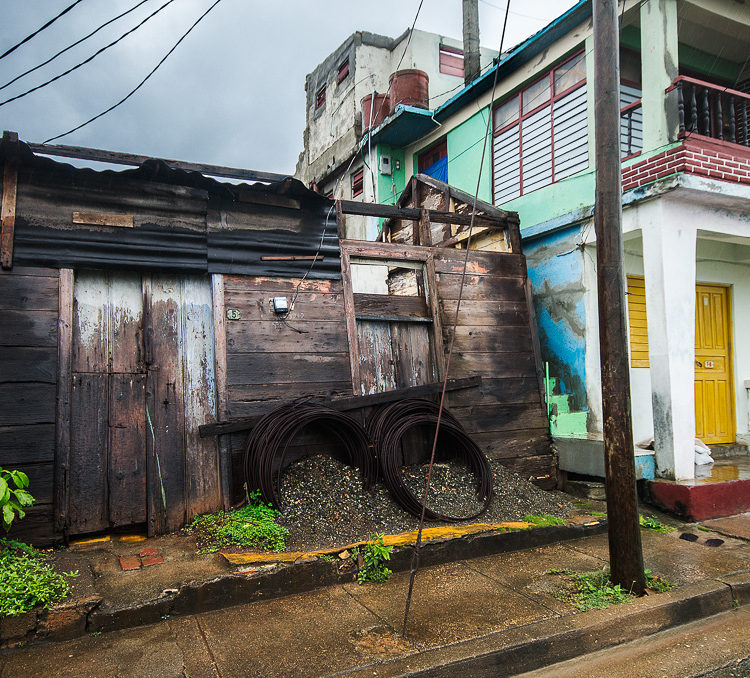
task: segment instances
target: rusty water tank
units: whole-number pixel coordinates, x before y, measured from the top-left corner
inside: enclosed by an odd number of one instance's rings
[[[387,95],[375,93],[373,106],[373,94],[366,95],[361,101],[363,132],[371,128],[376,128],[390,113],[390,103]],[[371,121],[370,115],[373,116]]]
[[[394,72],[389,78],[391,110],[395,110],[396,106],[401,104],[429,109],[429,77],[426,72],[416,69],[407,69]]]

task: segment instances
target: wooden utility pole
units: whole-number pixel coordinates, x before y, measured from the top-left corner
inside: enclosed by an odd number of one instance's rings
[[[595,224],[597,243],[598,295],[604,443],[611,580],[616,584],[637,594],[643,593],[645,586],[642,550],[637,503],[631,417],[629,368],[625,311],[625,281],[623,264],[620,139],[619,69],[619,42],[617,0],[593,0],[595,80],[595,125],[596,169]]]
[[[480,52],[479,33],[478,0],[463,0],[463,41],[464,63],[464,80],[467,85],[479,76],[480,72]]]

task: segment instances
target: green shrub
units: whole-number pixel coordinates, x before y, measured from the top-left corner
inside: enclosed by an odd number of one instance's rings
[[[58,574],[46,560],[46,556],[30,546],[17,541],[0,539],[0,616],[14,616],[22,614],[38,606],[45,608],[69,594],[68,578],[77,576],[77,572]]]
[[[21,471],[14,470],[10,471],[0,468],[0,511],[2,511],[2,520],[3,526],[7,532],[16,517],[21,518],[25,516],[24,508],[32,506],[35,501],[31,494],[25,490],[29,484],[28,476]]]
[[[219,511],[215,513],[196,516],[190,525],[186,528],[186,533],[196,535],[202,552],[214,552],[224,547],[233,545],[245,547],[253,547],[277,552],[284,550],[288,530],[276,522],[279,512],[261,501],[260,492],[256,491],[250,495],[251,505],[232,511]]]
[[[371,540],[360,547],[355,547],[353,550],[355,557],[362,556],[363,563],[357,574],[357,581],[361,584],[368,582],[382,583],[388,580],[392,573],[390,569],[385,566],[385,562],[390,560],[391,554],[393,550],[393,546],[385,546],[383,542],[384,534],[379,534],[371,536]]]

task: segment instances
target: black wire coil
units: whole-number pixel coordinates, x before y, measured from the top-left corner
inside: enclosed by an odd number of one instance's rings
[[[419,399],[405,399],[380,408],[373,413],[367,423],[367,430],[374,445],[379,470],[387,487],[397,503],[412,515],[420,517],[422,513],[422,499],[415,496],[403,482],[401,475],[402,457],[402,440],[407,433],[417,428],[428,429],[431,441],[438,421],[439,406],[432,401]],[[472,441],[454,416],[443,408],[438,439],[438,447],[443,457],[447,448],[454,451],[453,457],[463,459],[477,479],[477,498],[484,503],[478,512],[467,516],[450,516],[425,507],[425,519],[448,522],[459,522],[476,518],[486,511],[493,494],[493,477],[487,458],[478,446]],[[426,455],[429,462],[431,447]]]
[[[376,465],[367,433],[361,424],[347,414],[319,404],[302,401],[296,401],[276,408],[262,418],[256,425],[246,439],[244,460],[245,476],[248,490],[260,489],[263,500],[280,510],[282,506],[280,494],[280,479],[285,468],[294,460],[287,457],[288,447],[302,429],[313,423],[331,434],[341,443],[341,447],[334,456],[344,463],[359,469],[365,490],[370,488],[376,474]]]

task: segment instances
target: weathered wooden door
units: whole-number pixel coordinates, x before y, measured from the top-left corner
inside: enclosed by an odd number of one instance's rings
[[[210,284],[207,278],[171,278],[127,273],[81,272],[77,272],[74,288],[70,470],[68,477],[68,532],[76,535],[120,526],[146,524],[150,535],[177,529],[193,514],[218,508],[221,499],[218,472],[218,455],[215,441],[198,437],[198,425],[215,420],[213,337]]]
[[[728,287],[715,285],[696,285],[695,381],[696,436],[706,443],[729,443],[735,441],[733,392],[730,342],[731,332]]]

